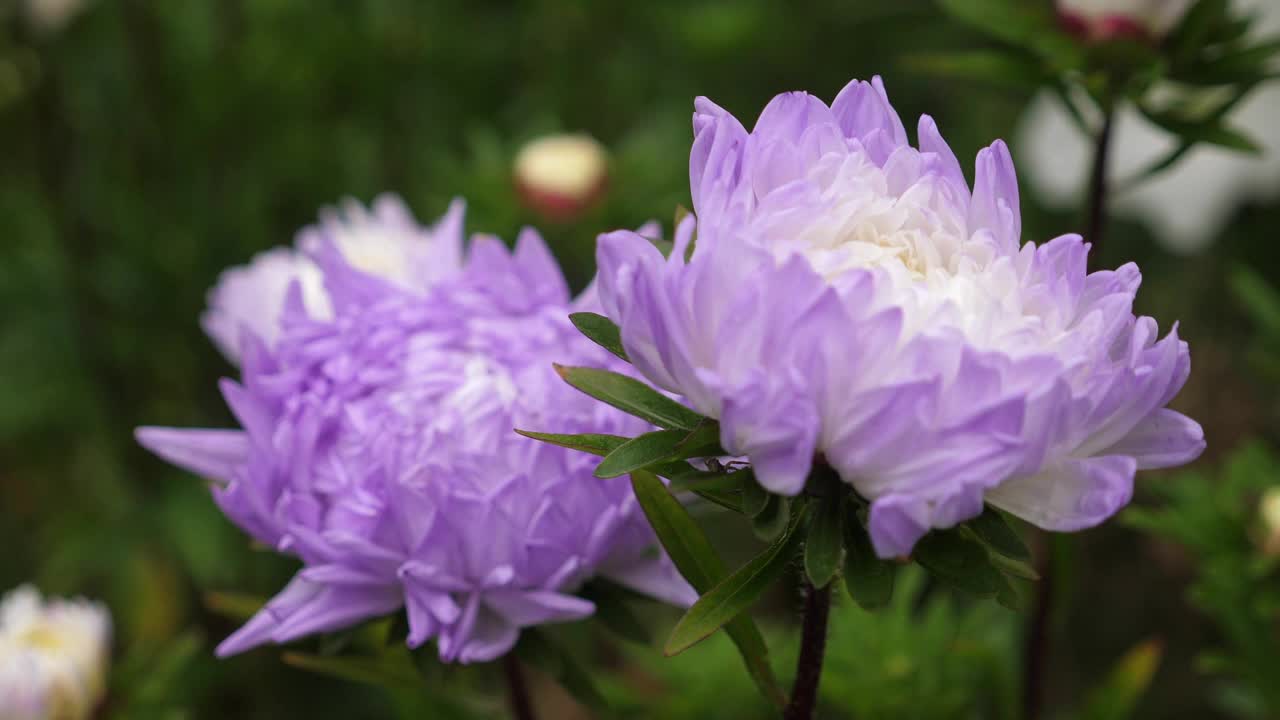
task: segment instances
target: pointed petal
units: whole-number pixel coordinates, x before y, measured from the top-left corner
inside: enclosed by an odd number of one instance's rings
[[[156,427],[140,427],[135,432],[135,437],[142,446],[165,460],[202,477],[224,483],[229,483],[237,471],[248,459],[250,445],[247,434],[238,430],[225,430],[183,429]]]

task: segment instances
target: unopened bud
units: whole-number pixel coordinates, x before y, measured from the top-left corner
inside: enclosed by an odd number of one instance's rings
[[[546,218],[558,221],[572,220],[603,195],[607,182],[608,153],[599,142],[585,134],[564,134],[543,137],[530,142],[519,151],[514,161],[514,176],[518,192],[525,204]]]

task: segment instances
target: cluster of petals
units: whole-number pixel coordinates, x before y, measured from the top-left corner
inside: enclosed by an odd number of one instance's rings
[[[696,100],[690,174],[694,212],[677,229],[674,248],[666,257],[641,234],[619,230],[600,237],[598,290],[606,314],[620,326],[625,351],[644,377],[721,422],[722,444],[732,454],[748,456],[763,487],[786,496],[801,493],[814,462],[826,463],[870,503],[869,530],[880,556],[906,555],[925,532],[971,519],[989,502],[1047,530],[1069,531],[1096,525],[1130,501],[1136,470],[1185,464],[1205,447],[1200,425],[1166,406],[1189,376],[1189,349],[1173,330],[1161,337],[1155,320],[1132,313],[1141,275],[1135,265],[1087,273],[1088,244],[1069,234],[1038,245],[1022,242],[1017,182],[1008,149],[999,141],[978,152],[973,188],[931,117],[920,118],[915,148],[878,79],[847,84],[830,106],[803,91],[778,95],[763,111],[752,131],[704,97]]]
[[[33,586],[21,586],[0,598],[0,717],[10,720],[80,720],[91,717],[104,696],[111,641],[111,619],[106,609],[100,604],[81,599],[44,598]]]
[[[696,597],[660,551],[627,483],[593,479],[593,458],[517,436],[512,428],[559,428],[637,434],[644,424],[580,394],[554,375],[553,361],[616,368],[617,360],[579,335],[566,317],[574,309],[593,309],[593,290],[573,300],[555,261],[535,230],[522,231],[513,251],[495,237],[476,235],[465,249],[459,200],[433,228],[420,227],[397,199],[381,198],[371,212],[351,205],[301,234],[295,247],[272,251],[248,267],[228,272],[213,293],[204,325],[241,367],[241,381],[224,380],[221,389],[242,430],[142,428],[140,442],[169,461],[215,481],[214,497],[227,516],[257,541],[301,559],[304,568],[259,613],[218,648],[223,655],[343,627],[405,608],[412,648],[434,638],[444,662],[489,661],[512,649],[522,627],[587,617],[593,604],[573,594],[588,579],[601,576],[667,601],[686,605]]]

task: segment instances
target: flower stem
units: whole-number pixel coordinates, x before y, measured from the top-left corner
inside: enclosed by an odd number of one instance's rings
[[[1108,200],[1108,162],[1113,131],[1114,111],[1109,104],[1104,110],[1103,124],[1096,139],[1087,200],[1087,233],[1084,239],[1093,245],[1090,252],[1090,265],[1096,268],[1100,258],[1100,251],[1106,227]]]
[[[1040,578],[1035,584],[1030,621],[1027,627],[1024,644],[1023,666],[1024,670],[1023,687],[1023,720],[1039,720],[1043,710],[1044,682],[1048,660],[1052,612],[1054,561],[1052,549],[1049,545],[1049,538],[1042,535],[1043,545],[1038,571]]]
[[[502,663],[508,689],[508,695],[513,717],[517,720],[536,720],[536,717],[520,663],[513,652],[508,652],[504,657]]]
[[[801,643],[796,675],[789,703],[784,712],[784,720],[811,720],[814,716],[825,650],[830,603],[830,584],[821,588],[815,588],[806,578],[802,585],[805,595]]]

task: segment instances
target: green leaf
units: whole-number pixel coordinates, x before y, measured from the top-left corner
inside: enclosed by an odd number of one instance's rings
[[[929,533],[917,543],[912,555],[913,559],[938,578],[959,589],[980,596],[995,597],[1005,582],[1003,577],[991,563],[987,551],[981,544],[967,539],[957,532],[943,532],[935,531]]]
[[[1133,716],[1140,700],[1149,687],[1163,655],[1162,644],[1156,640],[1147,640],[1129,650],[1116,664],[1103,684],[1092,692],[1081,716],[1082,720],[1124,720]]]
[[[941,8],[957,20],[993,37],[1015,46],[1028,49],[1061,68],[1075,68],[1081,61],[1081,51],[1075,41],[1060,31],[1049,4],[1029,3],[1024,0],[938,0]]]
[[[671,481],[668,486],[672,490],[713,490],[730,491],[739,495],[738,506],[741,512],[741,504],[740,495],[747,483],[755,483],[754,473],[749,469],[720,472],[701,471],[689,465],[690,471],[673,478],[667,476]]]
[[[1232,269],[1229,281],[1230,288],[1254,321],[1264,333],[1280,337],[1280,291],[1268,284],[1259,273],[1248,267],[1238,266]]]
[[[988,506],[981,515],[964,524],[979,540],[998,553],[1017,560],[1029,560],[1031,556],[1029,551],[1019,535],[1008,523],[999,511]]]
[[[790,524],[782,535],[761,554],[747,563],[703,595],[699,599],[676,625],[664,648],[664,653],[669,656],[680,653],[714,633],[727,623],[744,614],[755,603],[762,593],[782,577],[801,539],[797,521]],[[797,520],[804,514],[802,509],[796,514]]]
[[[629,362],[621,341],[619,328],[608,318],[600,314],[588,312],[578,312],[569,314],[569,319],[581,333],[594,342],[623,360]]]
[[[681,503],[672,496],[656,475],[642,471],[631,474],[632,485],[636,498],[664,548],[683,577],[700,593],[706,592],[717,585],[726,575],[724,566],[706,536]],[[751,676],[765,697],[777,707],[785,705],[785,696],[778,685],[768,661],[768,649],[758,628],[749,616],[744,615],[726,624],[726,631],[737,647]]]
[[[556,372],[572,386],[588,395],[628,413],[646,420],[662,428],[692,431],[704,420],[702,416],[635,379],[606,370],[582,367],[570,367],[555,365]]]
[[[534,627],[522,629],[519,641],[515,649],[516,655],[524,662],[548,674],[580,702],[590,708],[612,715],[609,703],[596,687],[589,674],[581,668],[571,654],[552,641],[543,630]]]
[[[781,536],[787,529],[791,519],[790,508],[790,499],[769,493],[765,509],[754,517],[752,521],[752,528],[755,535],[766,542],[772,542]]]
[[[1186,142],[1201,142],[1249,153],[1258,153],[1262,148],[1253,140],[1240,131],[1225,126],[1215,112],[1205,117],[1187,117],[1178,112],[1158,110],[1139,104],[1138,109],[1149,121]]]
[[[690,433],[677,445],[674,457],[679,459],[696,458],[720,457],[728,453],[720,446],[720,425],[716,420],[704,419],[702,423]]]
[[[594,471],[595,477],[604,479],[616,477],[660,463],[671,458],[680,444],[691,433],[681,430],[661,430],[643,434],[625,442],[607,455]]]
[[[744,512],[749,516],[755,518],[765,511],[770,500],[771,494],[767,491],[758,483],[744,484],[742,491],[742,502]]]
[[[825,587],[833,579],[843,560],[844,550],[844,533],[843,526],[847,504],[842,496],[821,498],[812,512],[812,517],[805,539],[804,563],[806,574],[815,588]]]
[[[281,660],[288,665],[312,672],[350,681],[394,689],[408,689],[420,687],[422,679],[412,665],[407,655],[391,652],[376,657],[368,656],[325,656],[291,652],[284,652]]]
[[[516,429],[516,433],[525,437],[549,443],[558,446],[602,456],[609,454],[628,441],[626,437],[603,434],[555,434]]]
[[[741,502],[741,491],[731,491],[690,487],[688,490],[703,499],[723,508],[739,514],[744,514]]]
[[[892,598],[897,567],[894,563],[880,559],[876,554],[867,532],[856,517],[849,517],[844,524],[846,552],[844,570],[844,581],[849,594],[859,606],[867,610],[875,610],[885,606]]]
[[[1227,20],[1229,7],[1228,0],[1197,0],[1183,15],[1181,19],[1166,38],[1166,44],[1177,63],[1189,62],[1203,48],[1215,29]]]
[[[1029,562],[1012,558],[990,550],[988,559],[1003,573],[1027,580],[1039,580],[1041,575],[1033,568]]]

